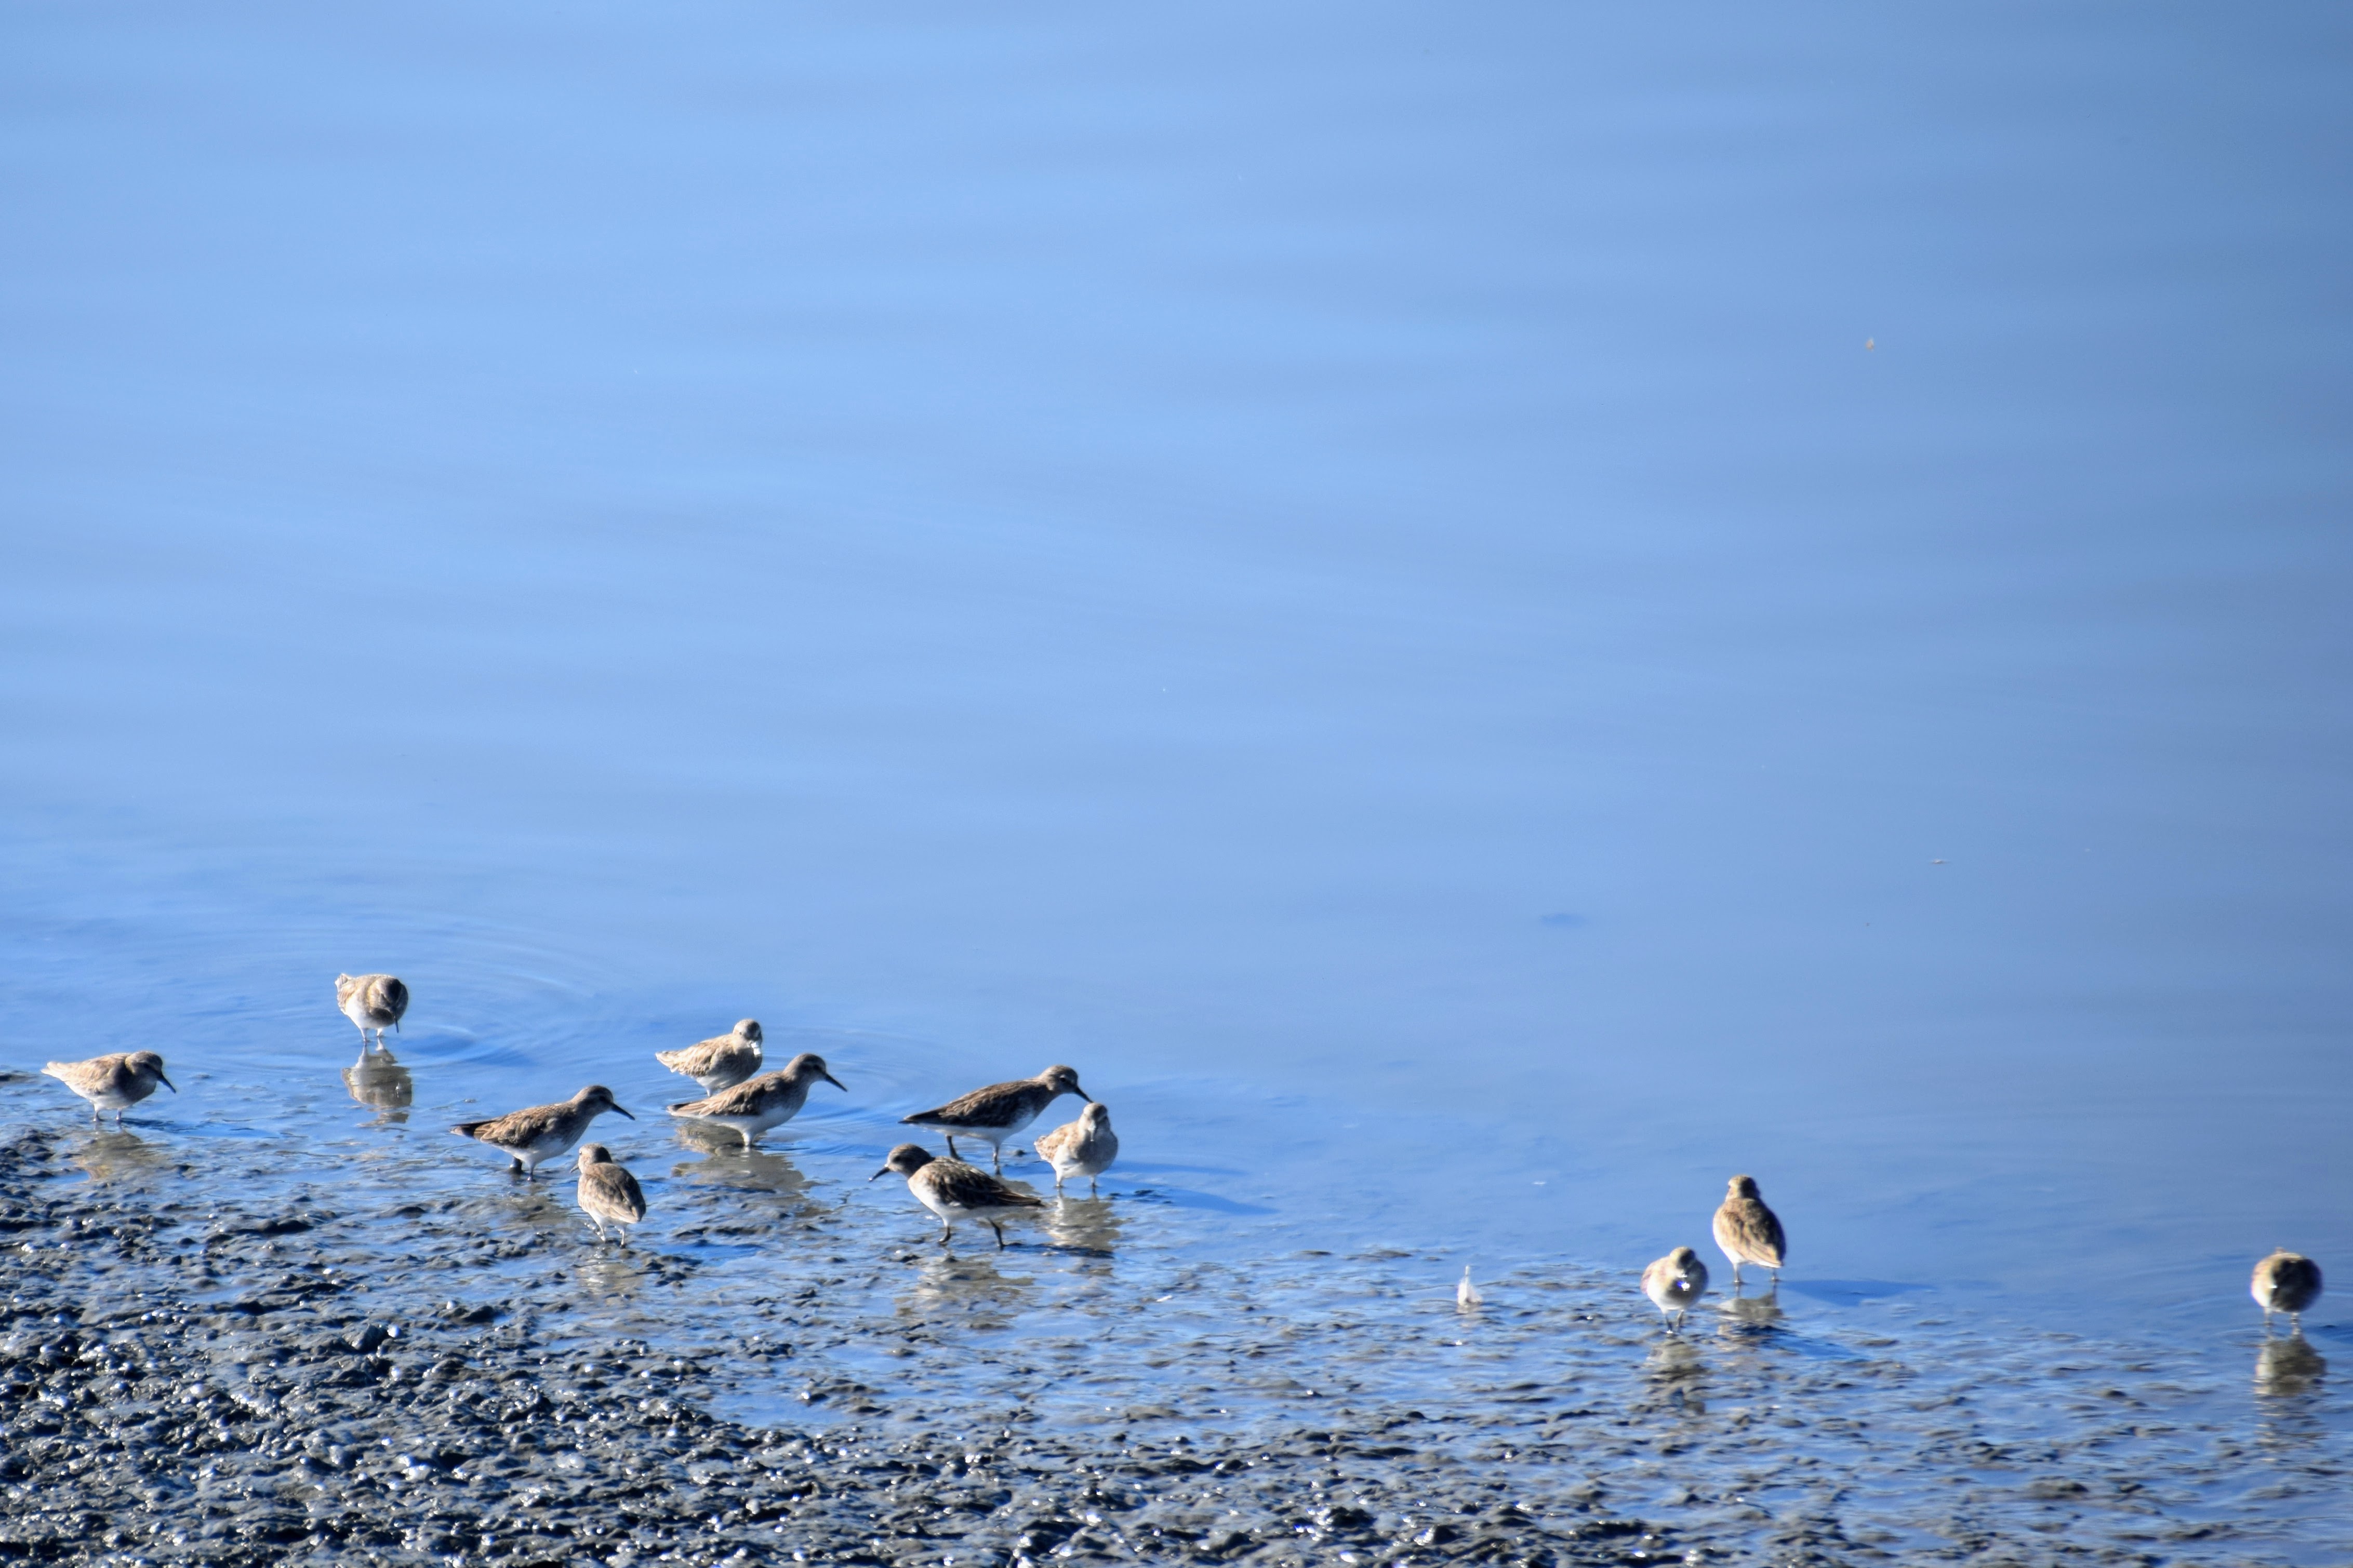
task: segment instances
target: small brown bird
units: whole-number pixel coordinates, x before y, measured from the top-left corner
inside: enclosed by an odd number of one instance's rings
[[[375,1034],[375,1046],[383,1047],[381,1036],[386,1026],[396,1030],[409,1003],[409,990],[399,978],[386,973],[374,973],[356,976],[340,973],[335,978],[335,994],[339,1010],[361,1029],[364,1058],[370,1044],[370,1030]]]
[[[1762,1202],[1755,1178],[1742,1173],[1730,1179],[1726,1199],[1714,1215],[1713,1235],[1717,1246],[1733,1264],[1733,1280],[1736,1294],[1741,1283],[1740,1268],[1744,1263],[1770,1268],[1776,1287],[1778,1273],[1785,1262],[1787,1244],[1783,1227],[1774,1212]]]
[[[2255,1265],[2251,1283],[2251,1295],[2265,1314],[2265,1326],[2268,1331],[2274,1312],[2284,1311],[2291,1315],[2292,1328],[2300,1334],[2300,1316],[2323,1292],[2322,1274],[2317,1265],[2305,1257],[2280,1247]]]
[[[991,1142],[993,1169],[1001,1173],[1001,1146],[1032,1122],[1056,1099],[1067,1092],[1092,1101],[1081,1087],[1074,1068],[1054,1064],[1034,1079],[1000,1083],[972,1091],[939,1108],[905,1116],[902,1123],[928,1127],[944,1133],[951,1161],[955,1158],[955,1140],[958,1137],[985,1140]]]
[[[1039,1137],[1034,1142],[1037,1153],[1054,1167],[1056,1190],[1060,1194],[1066,1179],[1083,1175],[1089,1180],[1091,1194],[1097,1194],[1096,1178],[1113,1164],[1119,1152],[1119,1139],[1112,1128],[1107,1107],[1098,1101],[1090,1101],[1077,1119]]]
[[[870,1182],[892,1172],[906,1176],[912,1195],[943,1221],[942,1246],[948,1246],[956,1219],[976,1219],[990,1226],[1000,1250],[1006,1246],[1001,1222],[1022,1212],[1047,1207],[1042,1199],[1015,1189],[993,1175],[957,1160],[934,1158],[918,1145],[903,1144],[892,1149],[884,1166],[870,1178]]]
[[[1643,1292],[1664,1315],[1672,1315],[1671,1331],[1678,1331],[1691,1306],[1704,1293],[1708,1283],[1708,1270],[1693,1248],[1682,1246],[1647,1267],[1641,1280]]]
[[[740,1020],[729,1034],[706,1039],[688,1047],[655,1053],[657,1061],[670,1070],[694,1080],[707,1096],[744,1082],[759,1071],[763,1062],[763,1031],[757,1020],[747,1018]]]
[[[633,1115],[618,1106],[607,1087],[593,1084],[581,1089],[568,1101],[530,1108],[484,1121],[458,1124],[450,1131],[503,1151],[513,1160],[513,1169],[531,1180],[538,1163],[561,1157],[578,1142],[596,1115],[611,1110],[634,1120]]]
[[[42,1069],[90,1103],[93,1123],[100,1121],[101,1110],[113,1110],[120,1129],[126,1109],[151,1096],[158,1083],[177,1092],[165,1075],[163,1058],[152,1051],[104,1055],[80,1062],[51,1061]]]
[[[804,1106],[813,1083],[821,1079],[846,1092],[846,1088],[831,1075],[824,1059],[814,1053],[800,1053],[783,1068],[697,1100],[670,1104],[668,1110],[674,1117],[709,1126],[726,1127],[737,1132],[746,1147],[770,1129],[794,1118]]]
[[[607,1240],[607,1225],[624,1227],[642,1222],[649,1209],[638,1183],[628,1170],[614,1162],[609,1150],[600,1143],[583,1144],[577,1157],[578,1177],[576,1195],[578,1205],[596,1229],[600,1243]],[[627,1230],[622,1231],[621,1245],[627,1246]]]

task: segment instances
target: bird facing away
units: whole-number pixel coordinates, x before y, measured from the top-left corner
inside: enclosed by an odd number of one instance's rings
[[[812,1085],[820,1079],[847,1092],[845,1088],[831,1075],[823,1058],[812,1052],[795,1056],[786,1067],[696,1100],[672,1103],[666,1109],[674,1117],[736,1131],[747,1150],[754,1140],[770,1129],[792,1119],[803,1108]]]
[[[975,1219],[987,1224],[995,1234],[998,1249],[1006,1247],[1001,1221],[1025,1211],[1045,1208],[1044,1200],[1013,1188],[994,1175],[955,1159],[937,1159],[915,1144],[902,1144],[892,1150],[883,1167],[869,1178],[870,1182],[892,1172],[906,1176],[911,1194],[943,1221],[942,1246],[948,1246],[956,1219]]]
[[[2319,1266],[2305,1257],[2280,1247],[2256,1264],[2251,1282],[2251,1295],[2264,1311],[2266,1330],[2275,1310],[2289,1313],[2293,1328],[2300,1333],[2300,1316],[2322,1293],[2323,1282]]]
[[[1456,1290],[1456,1300],[1459,1310],[1467,1311],[1474,1310],[1483,1303],[1483,1294],[1472,1279],[1472,1267],[1466,1263],[1462,1278],[1458,1283]]]
[[[109,1054],[79,1062],[52,1061],[45,1065],[42,1072],[57,1079],[90,1103],[93,1123],[99,1122],[102,1110],[113,1110],[120,1129],[126,1109],[152,1095],[158,1082],[177,1092],[165,1075],[163,1058],[152,1051],[143,1051]]]
[[[1755,1178],[1742,1173],[1730,1179],[1726,1198],[1713,1217],[1714,1240],[1733,1265],[1733,1280],[1736,1293],[1741,1283],[1740,1269],[1744,1263],[1769,1268],[1776,1285],[1786,1257],[1786,1236],[1778,1216],[1762,1202]]]
[[[1641,1282],[1644,1293],[1664,1316],[1671,1316],[1671,1331],[1678,1331],[1691,1306],[1704,1293],[1708,1283],[1708,1270],[1693,1248],[1681,1246],[1646,1268]]]
[[[409,1004],[409,990],[400,979],[390,974],[374,973],[356,976],[339,973],[334,981],[338,1009],[361,1030],[364,1057],[370,1045],[369,1031],[374,1030],[375,1047],[382,1047],[382,1033],[385,1027],[396,1028]]]
[[[538,1164],[562,1156],[578,1142],[596,1116],[609,1110],[634,1120],[634,1116],[617,1104],[607,1087],[593,1084],[579,1090],[570,1100],[522,1110],[490,1120],[459,1124],[450,1131],[503,1151],[513,1160],[513,1169],[531,1180]]]
[[[763,1031],[757,1020],[747,1018],[740,1020],[729,1034],[709,1038],[680,1049],[655,1053],[657,1061],[670,1070],[694,1080],[707,1096],[744,1082],[759,1071],[763,1064]]]
[[[600,1143],[583,1144],[578,1154],[577,1203],[596,1230],[600,1243],[607,1239],[607,1226],[626,1226],[642,1222],[649,1209],[638,1183],[628,1170],[613,1161],[609,1149]],[[622,1245],[627,1246],[626,1230],[622,1231]]]
[[[955,1140],[959,1136],[987,1141],[992,1146],[992,1168],[1001,1173],[1002,1145],[1031,1123],[1056,1099],[1067,1092],[1092,1101],[1081,1087],[1074,1068],[1055,1064],[1033,1079],[1000,1083],[972,1091],[939,1108],[905,1116],[902,1123],[931,1128],[944,1133],[951,1161],[955,1158]]]
[[[1089,1179],[1091,1194],[1097,1194],[1096,1179],[1115,1162],[1120,1142],[1111,1124],[1108,1110],[1102,1102],[1090,1101],[1077,1119],[1036,1139],[1036,1152],[1053,1166],[1058,1194],[1065,1180],[1082,1175]]]

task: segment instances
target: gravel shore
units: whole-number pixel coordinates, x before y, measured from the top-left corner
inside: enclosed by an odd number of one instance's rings
[[[712,1153],[634,1132],[655,1219],[628,1251],[593,1247],[564,1181],[523,1184],[399,1122],[237,1135],[169,1124],[94,1132],[16,1076],[0,1093],[0,1559],[72,1563],[617,1564],[667,1563],[1439,1564],[2344,1563],[2353,1447],[2318,1339],[2114,1343],[1969,1317],[1907,1298],[1708,1300],[1686,1336],[1668,1337],[1624,1274],[1549,1260],[1496,1272],[1477,1311],[1455,1310],[1448,1260],[1429,1253],[1238,1247],[1220,1216],[1170,1206],[1148,1186],[1054,1206],[1002,1253],[984,1242],[944,1253],[903,1192],[860,1183],[873,1152],[847,1145]]]

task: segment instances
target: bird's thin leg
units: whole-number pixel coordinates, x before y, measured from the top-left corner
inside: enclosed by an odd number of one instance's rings
[[[1090,1184],[1091,1196],[1100,1198],[1099,1186],[1094,1178],[1091,1178]]]
[[[992,1165],[994,1173],[1001,1175],[1002,1168],[1002,1151],[998,1145],[992,1144]]]
[[[956,1152],[954,1135],[945,1135],[945,1141],[949,1159],[955,1160],[959,1158]]]
[[[990,1225],[996,1236],[997,1249],[1003,1250],[1007,1247],[1001,1226],[991,1220]]]

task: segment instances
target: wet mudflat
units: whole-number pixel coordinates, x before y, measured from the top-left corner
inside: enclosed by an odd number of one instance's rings
[[[2022,1329],[1910,1294],[1715,1299],[1673,1340],[1615,1271],[1535,1259],[1484,1281],[1485,1305],[1461,1312],[1434,1253],[1216,1255],[1197,1243],[1233,1218],[1177,1208],[1146,1184],[1066,1203],[1002,1252],[969,1237],[944,1254],[894,1181],[861,1184],[856,1151],[818,1143],[747,1154],[681,1144],[637,1157],[657,1218],[628,1250],[592,1247],[563,1179],[525,1185],[484,1164],[378,1143],[90,1131],[19,1076],[0,1083],[4,1433],[0,1555],[66,1562],[636,1562],[1981,1563],[2338,1562],[2353,1546],[2344,1496],[2353,1446],[2327,1374],[2336,1331],[2192,1348]]]

